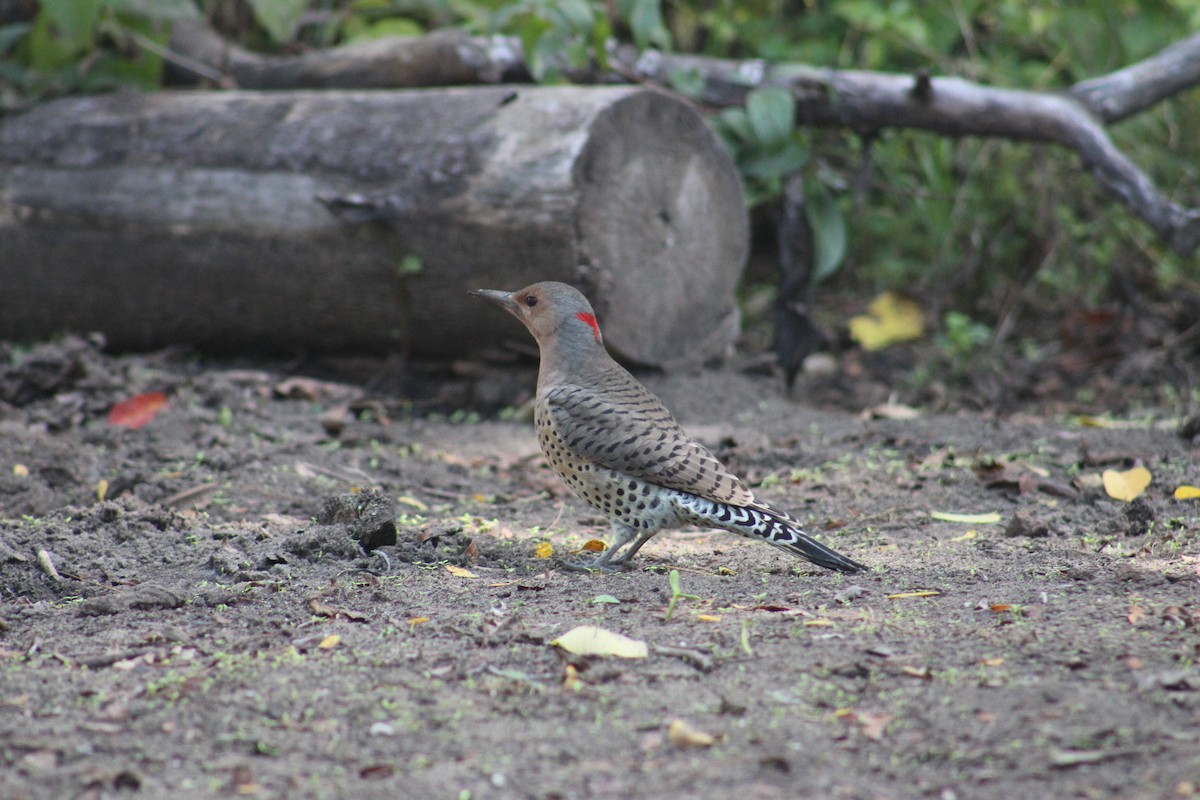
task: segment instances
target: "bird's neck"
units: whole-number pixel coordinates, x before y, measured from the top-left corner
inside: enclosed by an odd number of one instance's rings
[[[583,385],[603,385],[611,371],[621,369],[608,353],[602,344],[589,337],[559,337],[550,341],[539,342],[540,362],[537,390],[539,396],[553,388],[564,384]]]

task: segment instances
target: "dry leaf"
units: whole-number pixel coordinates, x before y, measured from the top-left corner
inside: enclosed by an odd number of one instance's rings
[[[446,565],[446,570],[453,576],[463,578],[477,578],[478,576],[466,569],[453,565]]]
[[[645,658],[648,654],[647,643],[594,626],[585,625],[574,628],[550,643],[568,652],[579,655],[588,655],[611,656],[626,658]]]
[[[923,590],[917,591],[904,592],[887,595],[887,599],[898,599],[919,598],[939,596],[941,592],[934,590]]]
[[[109,486],[109,482],[105,479],[101,479],[97,484],[96,494],[99,502],[104,502]]]
[[[886,725],[894,718],[893,714],[882,712],[867,712],[846,708],[835,710],[834,716],[847,722],[858,725],[864,736],[872,741],[881,741]]]
[[[331,634],[323,639],[318,645],[319,649],[331,649],[337,646],[340,642],[340,635],[336,634]]]
[[[408,618],[408,622],[411,627],[427,623],[430,621],[428,617],[420,616]]]
[[[1125,471],[1105,470],[1102,474],[1102,479],[1105,492],[1114,499],[1130,502],[1142,494],[1151,482],[1151,473],[1144,466],[1137,466]]]
[[[30,473],[28,468],[26,465],[18,463],[13,466],[13,474],[18,477],[28,477]]]
[[[694,728],[684,721],[676,719],[671,722],[668,731],[668,738],[671,743],[679,747],[711,747],[717,740],[712,735]]]
[[[565,665],[563,683],[563,688],[573,690],[580,688],[581,681],[578,676],[578,671],[574,665],[568,663]]]
[[[902,672],[907,675],[926,680],[932,679],[932,674],[928,667],[914,667],[910,665],[902,666]]]
[[[718,622],[723,618],[719,615],[699,614],[696,618],[697,620],[707,622]]]
[[[811,619],[803,621],[803,626],[808,627],[833,627],[837,624],[831,620],[825,619]]]
[[[979,514],[962,514],[950,512],[930,511],[931,518],[942,521],[953,522],[968,524],[995,524],[1001,522],[1002,518],[1000,514],[996,512],[992,512]]]
[[[864,419],[909,420],[920,418],[920,411],[910,406],[891,402],[887,402],[870,408],[864,411],[862,415]]]
[[[120,426],[136,429],[140,428],[152,420],[162,408],[167,405],[167,396],[161,392],[150,392],[137,395],[114,405],[108,415],[108,424],[115,426]]]
[[[1182,485],[1177,487],[1174,493],[1174,499],[1179,500],[1200,499],[1200,487],[1188,485]]]
[[[1137,625],[1144,621],[1146,614],[1144,608],[1139,605],[1131,605],[1127,617],[1128,622],[1133,625]]]
[[[552,545],[548,542],[540,542],[535,548],[534,554],[537,559],[547,559],[552,557],[554,552]]]
[[[1005,612],[1010,612],[1012,608],[1011,604],[998,603],[994,603],[989,605],[991,611],[1000,613]]]
[[[987,658],[980,659],[980,664],[990,667],[996,667],[1001,666],[1005,663],[1005,659],[1002,657],[989,657]]]
[[[428,506],[419,500],[418,499],[406,495],[397,497],[397,502],[399,502],[412,507],[419,511],[424,512],[428,510]]]
[[[896,293],[888,291],[878,296],[868,305],[868,314],[852,317],[848,323],[851,338],[857,342],[866,350],[878,350],[895,343],[919,338],[924,332],[924,321],[920,306]]]
[[[579,552],[587,551],[594,552],[602,552],[607,549],[607,545],[601,540],[592,539],[584,543]]]

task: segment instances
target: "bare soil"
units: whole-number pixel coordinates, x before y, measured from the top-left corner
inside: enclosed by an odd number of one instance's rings
[[[1200,795],[1200,503],[1173,499],[1175,486],[1200,483],[1200,446],[1152,411],[1131,428],[1084,427],[1066,416],[962,411],[885,420],[831,407],[826,386],[803,386],[791,400],[773,378],[727,370],[645,379],[690,429],[775,503],[871,571],[854,577],[824,572],[769,547],[715,531],[659,535],[627,572],[582,575],[556,569],[554,561],[608,532],[546,469],[527,421],[480,421],[475,413],[431,414],[420,399],[297,375],[285,365],[206,362],[175,353],[112,357],[87,340],[67,339],[28,350],[6,348],[0,370],[0,796],[7,798],[205,797],[324,798],[1179,798]],[[533,386],[530,368],[460,367],[463,403],[495,408]],[[569,656],[553,640],[584,623],[649,643],[646,659]],[[144,391],[165,391],[170,403],[139,430],[109,424],[113,404]],[[1154,480],[1133,503],[1111,500],[1098,484],[1100,471],[1143,463]],[[938,521],[930,512],[999,513],[999,524]],[[672,569],[684,594],[670,608]]]

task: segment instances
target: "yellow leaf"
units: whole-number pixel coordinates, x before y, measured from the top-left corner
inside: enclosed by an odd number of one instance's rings
[[[806,627],[832,627],[836,625],[833,621],[826,619],[813,619],[809,620],[805,620],[802,624]]]
[[[535,548],[535,557],[539,559],[547,559],[553,556],[554,551],[552,545],[548,542],[540,542]]]
[[[456,577],[465,578],[477,578],[478,576],[466,569],[453,565],[446,565],[446,569],[448,572]]]
[[[1130,502],[1140,496],[1151,482],[1151,474],[1145,467],[1137,466],[1125,471],[1106,470],[1101,474],[1105,492],[1114,499]]]
[[[408,621],[411,627],[414,627],[418,625],[424,624],[429,622],[429,617],[419,616],[417,617],[411,617]]]
[[[696,617],[698,621],[711,622],[718,622],[723,618],[719,615],[714,615],[700,614]]]
[[[18,477],[28,477],[30,473],[28,468],[26,465],[18,463],[13,466],[13,474]]]
[[[1001,522],[1002,518],[998,512],[992,512],[980,514],[963,514],[950,512],[930,511],[931,518],[942,521],[962,523],[965,524],[995,524]]]
[[[106,479],[101,479],[97,485],[97,497],[99,502],[103,502],[107,494],[109,484]]]
[[[980,659],[980,663],[985,666],[994,667],[1002,666],[1005,662],[1004,657],[990,657],[986,658]]]
[[[712,735],[694,728],[687,723],[677,719],[670,723],[668,731],[668,737],[672,744],[681,747],[711,747],[717,740]]]
[[[607,545],[603,541],[593,539],[584,543],[580,551],[602,552],[607,549]]]
[[[1174,498],[1177,500],[1200,499],[1200,487],[1188,485],[1182,485],[1177,487],[1174,493]]]
[[[904,674],[921,679],[931,679],[932,675],[928,667],[916,667],[909,665],[904,665],[901,670]]]
[[[994,603],[989,605],[989,609],[994,612],[1001,613],[1006,612],[1010,612],[1012,608],[1011,604],[1001,603]]]
[[[340,642],[340,635],[336,634],[331,634],[323,639],[318,645],[319,649],[331,649],[337,646]]]
[[[1146,614],[1143,607],[1135,604],[1130,606],[1130,609],[1127,618],[1128,622],[1133,625],[1137,625],[1145,620]]]
[[[919,598],[939,596],[941,592],[933,590],[924,590],[920,591],[916,591],[904,592],[887,595],[887,599],[898,599]]]
[[[577,626],[550,643],[576,655],[588,655],[611,656],[626,658],[645,658],[649,654],[646,643],[594,626]]]
[[[397,497],[397,501],[423,512],[428,510],[428,506],[421,501],[406,495]]]
[[[924,332],[924,321],[922,312],[917,304],[895,293],[888,291],[876,297],[868,307],[868,314],[852,317],[849,321],[850,337],[867,350],[878,350],[895,343],[919,338]]]
[[[952,538],[950,541],[954,541],[954,542],[970,540],[976,538],[978,532],[972,529],[960,536]]]
[[[574,665],[567,663],[564,670],[563,689],[579,690],[581,682],[578,676],[578,671]]]

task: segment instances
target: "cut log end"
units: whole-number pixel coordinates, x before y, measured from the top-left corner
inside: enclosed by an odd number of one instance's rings
[[[596,118],[573,172],[580,189],[578,219],[584,283],[594,288],[599,312],[606,323],[609,345],[618,356],[659,367],[701,361],[724,354],[736,332],[737,314],[733,293],[748,254],[749,233],[739,176],[711,130],[691,108],[679,100],[651,92],[639,92],[612,105]]]

